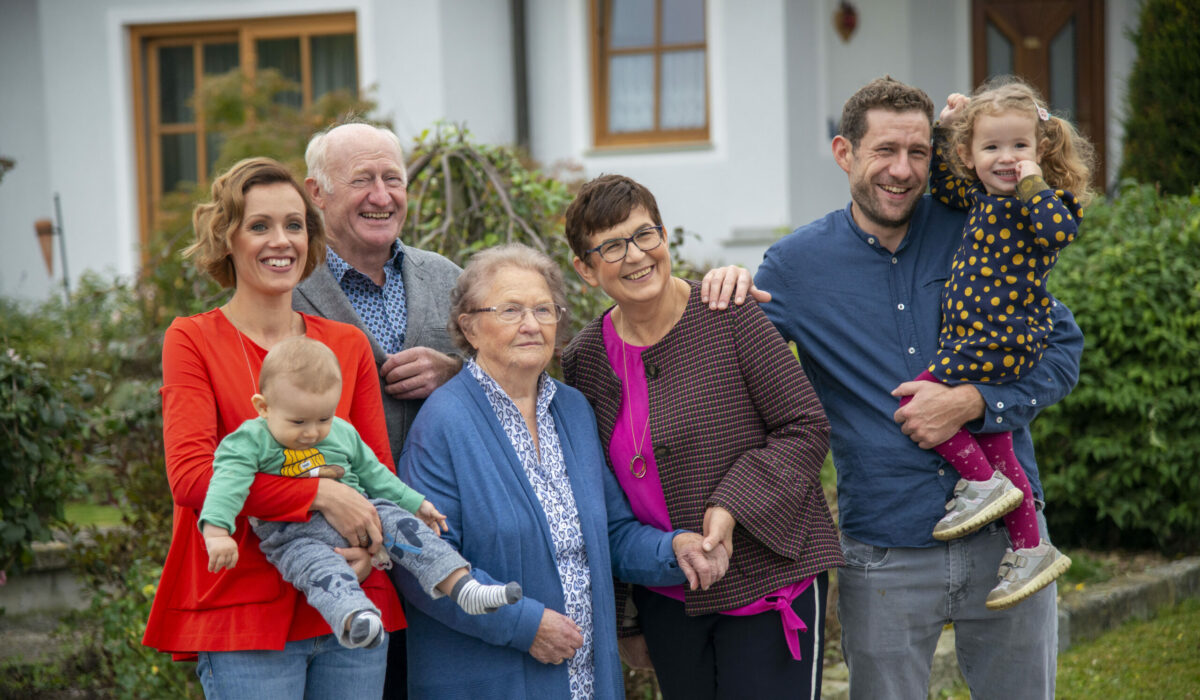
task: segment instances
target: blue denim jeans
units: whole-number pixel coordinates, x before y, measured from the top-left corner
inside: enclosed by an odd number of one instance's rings
[[[350,649],[341,646],[333,635],[329,634],[310,639],[288,642],[283,650],[263,650],[220,652],[200,652],[196,672],[201,682],[207,700],[231,700],[241,698],[249,700],[331,700],[343,698],[378,698],[382,696],[387,658],[387,638],[379,647]]]
[[[975,699],[1054,698],[1057,645],[1056,585],[1052,584],[1013,608],[995,612],[984,607],[987,594],[996,585],[999,563],[1010,541],[1002,523],[996,522],[969,536],[927,548],[885,548],[866,544],[842,533],[842,547],[847,566],[838,570],[838,613],[842,628],[842,648],[850,673],[850,700],[873,700],[877,698],[924,700],[927,696],[933,654],[944,625],[953,623],[958,663]],[[1045,519],[1038,512],[1039,530],[1047,541]]]

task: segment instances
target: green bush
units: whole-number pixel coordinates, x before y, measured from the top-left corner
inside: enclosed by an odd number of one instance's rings
[[[1126,182],[1114,202],[1097,204],[1087,211],[1078,240],[1065,250],[1051,278],[1050,290],[1073,310],[1086,338],[1079,383],[1068,398],[1046,411],[1033,425],[1049,508],[1047,513],[1054,536],[1067,542],[1096,546],[1155,546],[1172,550],[1197,551],[1200,535],[1200,367],[1200,188],[1185,196],[1159,196],[1151,186]]]
[[[83,406],[92,399],[95,391],[82,373],[62,382],[47,376],[46,365],[28,360],[7,344],[0,354],[0,456],[0,556],[0,570],[20,570],[32,562],[31,542],[50,539],[52,525],[62,523],[64,504],[76,490],[77,455],[89,428]]]
[[[1121,175],[1147,183],[1158,183],[1164,192],[1186,195],[1200,182],[1200,87],[1200,5],[1193,0],[1144,0],[1141,9],[1139,28],[1130,35],[1137,48],[1137,56],[1127,83],[1127,105]]]

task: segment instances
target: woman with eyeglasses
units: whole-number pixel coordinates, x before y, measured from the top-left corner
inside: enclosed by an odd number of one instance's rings
[[[591,409],[581,393],[551,378],[544,372],[564,334],[565,293],[560,268],[544,254],[516,243],[479,252],[468,262],[451,295],[450,336],[467,357],[462,371],[427,399],[408,434],[399,467],[404,479],[438,506],[447,518],[448,533],[442,536],[474,564],[473,576],[481,582],[518,581],[523,586],[524,599],[485,616],[464,615],[459,607],[428,597],[404,580],[397,581],[409,604],[409,691],[414,698],[620,698],[624,691],[616,637],[613,575],[648,585],[707,587],[723,573],[728,561],[721,551],[704,554],[698,533],[639,524],[605,462]]]
[[[828,423],[808,380],[780,335],[755,303],[714,312],[701,301],[699,284],[672,276],[672,259],[655,199],[645,187],[624,176],[606,175],[585,184],[566,212],[566,235],[575,254],[574,267],[588,284],[600,287],[616,304],[580,332],[565,350],[563,367],[567,383],[581,390],[592,404],[611,468],[641,522],[663,529],[703,530],[705,549],[725,548],[731,558],[728,574],[709,589],[637,585],[618,589],[622,655],[631,666],[654,666],[664,698],[819,697],[829,568],[842,565],[841,551],[818,475],[828,448]]]

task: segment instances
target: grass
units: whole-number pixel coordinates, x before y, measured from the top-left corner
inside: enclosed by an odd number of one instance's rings
[[[1062,700],[1080,700],[1098,698],[1109,700],[1156,700],[1160,698],[1183,699],[1200,698],[1200,599],[1188,599],[1173,607],[1164,609],[1152,620],[1128,622],[1092,641],[1075,646],[1059,656],[1056,697]],[[965,700],[970,697],[967,688],[961,685],[941,694],[948,700]]]
[[[117,526],[121,524],[121,510],[113,506],[82,503],[74,503],[65,505],[65,518],[67,522],[83,527],[94,525],[101,527]]]
[[[1128,623],[1092,641],[1073,648],[1059,658],[1058,698],[1105,698],[1114,700],[1124,698],[1200,698],[1200,599],[1189,599],[1176,606],[1163,610],[1153,620]]]

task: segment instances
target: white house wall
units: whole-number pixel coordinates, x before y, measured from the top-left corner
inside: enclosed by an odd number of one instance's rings
[[[45,269],[34,231],[34,223],[38,218],[53,218],[49,165],[46,158],[47,127],[44,120],[45,93],[41,50],[38,35],[38,3],[34,0],[4,0],[0,13],[0,86],[4,87],[0,101],[0,155],[14,159],[17,168],[7,173],[0,185],[0,294],[10,297],[43,298],[50,293],[52,282]],[[55,272],[60,275],[62,268],[55,252]]]
[[[789,223],[786,130],[785,48],[781,30],[785,0],[711,0],[707,2],[710,106],[710,142],[707,146],[640,149],[593,149],[588,0],[529,0],[529,36],[531,151],[540,162],[571,161],[582,165],[588,178],[604,173],[622,173],[639,180],[654,192],[666,225],[701,237],[698,241],[689,236],[683,254],[695,262],[712,262],[731,258],[722,243],[734,230],[781,226]],[[754,263],[754,255],[735,262]]]
[[[33,220],[53,215],[53,192],[61,195],[68,261],[73,278],[85,270],[124,275],[134,274],[138,263],[137,185],[128,25],[354,11],[358,19],[360,82],[374,87],[380,113],[391,117],[405,142],[439,119],[467,123],[481,140],[510,143],[515,136],[508,3],[502,0],[255,0],[251,2],[206,2],[202,0],[3,0],[0,10],[0,154],[15,158],[19,165],[0,184],[0,232],[4,253],[0,258],[0,295],[21,298],[45,298],[55,283],[46,274],[33,230]]]
[[[46,275],[33,231],[33,220],[53,215],[53,193],[61,193],[71,272],[76,276],[85,269],[131,275],[138,264],[136,169],[127,26],[134,24],[350,11],[357,14],[360,76],[405,142],[440,119],[466,123],[480,141],[506,144],[516,138],[510,2],[501,0],[1,0],[0,15],[0,152],[19,161],[0,186],[0,295],[43,299],[58,284]],[[848,94],[883,72],[922,87],[938,102],[949,92],[970,90],[970,4],[964,0],[857,0],[859,27],[847,44],[835,35],[831,22],[837,0],[707,0],[711,141],[703,147],[611,150],[593,148],[588,0],[526,0],[526,33],[531,153],[546,166],[562,160],[581,165],[587,176],[620,171],[641,180],[655,192],[668,225],[701,236],[687,241],[683,253],[695,262],[734,262],[755,268],[769,238],[844,205],[848,198],[847,182],[829,154],[829,129]],[[1118,163],[1126,77],[1135,53],[1124,34],[1136,21],[1138,0],[1107,0],[1106,5],[1107,80],[1110,178]]]

